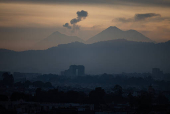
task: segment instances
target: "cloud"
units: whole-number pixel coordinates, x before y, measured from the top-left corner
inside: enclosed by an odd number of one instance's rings
[[[151,13],[148,13],[144,14],[136,14],[134,18],[136,20],[134,21],[139,21],[147,19],[147,18],[156,17],[156,16],[161,17],[161,15],[159,14]]]
[[[164,20],[164,18],[162,18],[160,14],[152,13],[146,13],[144,14],[135,14],[135,16],[131,18],[117,18],[116,20],[123,23],[133,22],[146,21],[146,19],[156,20],[154,21],[159,20]]]
[[[90,28],[93,29],[99,28],[103,25],[95,25]]]
[[[70,23],[66,23],[62,26],[65,27],[67,28],[70,29],[73,28],[68,24]]]
[[[70,4],[70,3],[75,4],[106,4],[113,5],[111,4],[116,5],[125,5],[132,4],[136,5],[153,6],[170,7],[170,0],[0,0],[0,2],[15,2],[24,3],[22,2],[29,3],[41,3],[48,4],[46,3],[52,4],[57,3],[55,4],[59,3]]]
[[[77,11],[77,18],[72,18],[74,19],[70,20],[70,22],[73,26],[72,27],[68,24],[70,23],[64,23],[66,24],[62,26],[64,27],[68,27],[66,28],[70,29],[72,28],[72,32],[73,32],[77,30],[80,30],[80,26],[79,25],[75,25],[79,22],[83,20],[81,19],[85,19],[88,15],[88,12],[83,10],[79,11]]]
[[[116,20],[120,22],[126,23],[134,21],[133,20],[133,18],[127,18],[129,19],[123,18],[117,18]]]

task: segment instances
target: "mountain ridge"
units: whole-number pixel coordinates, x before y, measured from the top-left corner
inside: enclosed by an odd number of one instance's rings
[[[77,41],[89,44],[102,41],[105,41],[119,39],[124,39],[132,41],[145,42],[154,42],[139,32],[135,30],[128,30],[124,31],[115,26],[110,26],[101,32],[97,34],[89,39],[85,41],[84,41],[80,38],[76,36],[68,36],[59,32],[60,31],[56,31],[51,34],[47,37],[34,45],[32,49],[42,50],[59,45],[60,44],[65,44]]]
[[[135,30],[130,30],[124,31],[120,29],[115,26],[111,26],[107,28],[101,32],[87,40],[86,42],[88,43],[92,43],[102,41],[104,41],[118,39],[125,39],[133,41],[137,41],[148,42],[154,42],[139,32]]]
[[[86,44],[77,42],[66,44],[62,44],[55,47],[44,50],[33,50],[21,52],[15,52],[11,51],[1,52],[0,50],[0,69],[5,71],[20,72],[30,72],[51,73],[55,73],[59,74],[61,70],[62,71],[66,69],[73,64],[80,64],[85,66],[86,72],[88,74],[116,73],[127,72],[147,72],[151,71],[151,69],[156,67],[159,68],[165,72],[170,72],[170,52],[170,47],[169,42],[165,43],[160,43],[156,44],[152,42],[139,42],[124,40],[120,40],[107,41],[99,42],[91,44]]]
[[[82,39],[76,36],[68,36],[57,31],[56,31],[51,34],[46,38],[37,43],[33,46],[33,49],[38,49],[43,50],[41,49],[45,50],[43,49],[48,49],[48,48],[56,46],[60,44],[65,44],[77,41],[82,42],[84,42]]]

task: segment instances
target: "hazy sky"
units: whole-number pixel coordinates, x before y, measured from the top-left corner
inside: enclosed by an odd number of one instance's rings
[[[36,43],[40,41],[48,36],[52,33],[56,31],[69,35],[76,35],[84,40],[86,40],[100,32],[110,26],[116,26],[121,29],[124,30],[134,29],[142,33],[151,39],[157,42],[164,42],[170,40],[170,0],[0,0],[0,48],[10,49],[19,51],[29,49]],[[74,31],[62,26],[66,23],[70,24],[70,20],[77,18],[77,12],[82,10],[87,11],[88,15],[75,25],[80,29],[75,29]]]

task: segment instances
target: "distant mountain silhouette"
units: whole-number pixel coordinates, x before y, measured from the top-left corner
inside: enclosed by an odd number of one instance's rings
[[[135,30],[133,30],[123,31],[118,28],[114,26],[110,26],[110,27],[106,29],[98,34],[94,36],[88,40],[87,39],[87,43],[93,43],[101,41],[105,41],[117,39],[124,39],[132,41],[145,42],[152,42],[152,40],[151,40],[142,34]]]
[[[118,40],[103,41],[91,44],[85,44],[78,42],[71,43],[58,45],[57,47],[53,47],[46,50],[36,50],[38,51],[32,50],[28,51],[18,52],[7,50],[0,50],[0,71],[11,71],[28,72],[51,73],[60,73],[60,71],[66,70],[71,65],[84,65],[86,74],[98,74],[105,73],[138,72],[151,72],[151,69],[156,67],[159,68],[165,72],[170,72],[170,41],[164,43],[160,43],[156,44],[151,42],[139,42],[129,41],[120,39]]]
[[[147,42],[152,42],[152,40],[151,40],[142,34],[137,31],[133,30],[123,31],[118,28],[114,26],[110,26],[110,27],[106,29],[98,34],[87,40],[85,43],[89,44],[92,43],[103,41],[113,40],[118,39],[125,39],[130,41]],[[47,49],[58,45],[61,44],[65,44],[78,41],[79,42],[84,42],[82,39],[76,36],[68,36],[64,34],[59,33],[61,32],[56,31],[49,36],[43,40],[35,44],[32,48],[32,49],[41,50]]]
[[[34,45],[33,49],[47,49],[58,45],[59,44],[65,44],[77,41],[79,42],[83,42],[84,41],[76,36],[68,36],[64,34],[61,34],[61,33],[57,31],[53,33],[52,34],[43,40],[39,42],[35,45]]]

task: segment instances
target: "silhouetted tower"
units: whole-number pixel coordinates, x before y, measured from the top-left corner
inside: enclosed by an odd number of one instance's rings
[[[77,73],[76,74],[77,68],[77,66],[76,65],[72,65],[69,67],[69,71],[70,75],[76,75]]]
[[[85,75],[85,67],[82,65],[71,65],[68,70],[63,71],[62,70],[61,75],[74,76],[81,76]]]
[[[78,71],[78,75],[81,76],[85,74],[85,67],[82,65],[78,65],[77,67]]]

